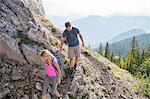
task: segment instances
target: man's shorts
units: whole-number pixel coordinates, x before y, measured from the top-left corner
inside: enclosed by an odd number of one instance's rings
[[[68,55],[70,59],[73,59],[75,57],[80,57],[80,46],[79,45],[72,47],[68,47]]]

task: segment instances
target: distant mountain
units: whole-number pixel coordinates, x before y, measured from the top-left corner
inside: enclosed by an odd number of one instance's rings
[[[134,29],[140,29],[145,31],[146,32],[150,32],[150,17],[148,16],[123,16],[119,15],[107,17],[105,17],[90,15],[92,16],[90,16],[76,20],[72,22],[74,26],[78,27],[83,34],[87,44],[91,44],[92,47],[97,47],[99,44],[99,42],[104,42],[109,41],[109,40],[117,35],[119,35],[119,33],[123,33],[122,32]]]
[[[109,42],[110,43],[112,43],[125,39],[135,36],[141,35],[145,33],[145,31],[140,29],[133,29],[122,33],[117,36],[113,37]]]
[[[47,16],[49,20],[50,19],[54,24],[55,25],[59,27],[63,25],[65,21],[66,21],[68,20],[64,17],[54,16]]]
[[[63,30],[65,28],[64,23],[68,21],[70,21],[70,22],[79,18],[80,18],[80,15],[72,14],[69,16],[69,14],[66,18],[66,16],[62,16],[50,15],[46,15],[46,17],[54,23],[54,25],[58,27]]]
[[[130,51],[130,43],[132,39],[132,36],[131,38],[125,39],[114,43],[110,44],[110,48],[112,52],[113,50],[116,56],[117,54],[118,56],[119,50],[124,57],[129,49]],[[144,49],[146,47],[150,44],[150,34],[148,33],[149,34],[144,34],[137,36],[136,35],[136,39],[138,43],[138,45],[140,49]]]

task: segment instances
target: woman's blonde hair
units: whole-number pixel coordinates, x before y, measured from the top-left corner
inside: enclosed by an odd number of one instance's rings
[[[47,55],[48,55],[48,60],[46,60],[48,64],[48,65],[52,66],[52,58],[50,52],[47,50],[43,50],[41,53],[42,58],[43,57]]]

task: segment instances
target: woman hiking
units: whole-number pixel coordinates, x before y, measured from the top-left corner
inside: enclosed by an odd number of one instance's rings
[[[41,54],[41,56],[45,64],[45,68],[46,74],[44,80],[42,92],[42,99],[46,99],[46,95],[49,84],[51,84],[52,88],[51,86],[51,94],[56,96],[57,97],[59,98],[57,99],[62,99],[62,97],[57,90],[57,85],[61,83],[60,74],[61,76],[61,71],[58,65],[57,59],[54,57],[53,56],[48,50],[43,50]]]

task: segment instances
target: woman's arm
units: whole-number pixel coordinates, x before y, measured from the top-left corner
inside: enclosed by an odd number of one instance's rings
[[[60,79],[61,71],[58,65],[57,59],[54,59],[54,65],[56,69],[58,74],[58,79],[59,77]]]

